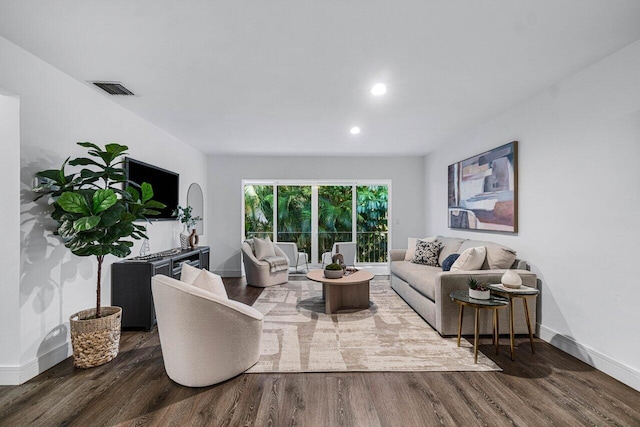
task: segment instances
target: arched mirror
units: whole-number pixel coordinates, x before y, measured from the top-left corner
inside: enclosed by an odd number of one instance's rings
[[[197,221],[195,226],[197,234],[201,236],[204,232],[203,223],[204,215],[203,204],[204,206],[203,193],[201,187],[196,183],[192,183],[189,187],[187,195],[187,205],[192,207],[192,213],[193,217],[199,217],[203,219]]]

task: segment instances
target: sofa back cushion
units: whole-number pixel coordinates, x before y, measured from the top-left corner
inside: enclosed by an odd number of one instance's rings
[[[487,270],[500,269],[507,269],[511,268],[516,258],[516,251],[507,247],[493,242],[470,240],[465,240],[459,248],[460,252],[472,247],[485,247],[487,252],[485,260],[481,268]]]
[[[473,247],[467,249],[463,251],[451,267],[450,271],[466,271],[479,270],[482,266],[485,261],[486,257],[486,247]]]
[[[439,265],[442,265],[444,261],[449,255],[457,253],[461,253],[460,248],[464,240],[464,239],[452,237],[437,236],[437,241],[441,243],[441,247],[439,255]]]

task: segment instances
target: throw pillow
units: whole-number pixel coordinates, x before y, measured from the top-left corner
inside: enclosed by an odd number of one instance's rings
[[[477,270],[481,268],[484,261],[486,257],[486,247],[473,247],[467,249],[461,253],[457,260],[453,264],[451,267],[451,271],[466,271]]]
[[[452,266],[456,260],[457,260],[460,255],[461,254],[451,254],[443,261],[442,266],[443,271],[450,271]]]
[[[512,250],[505,248],[488,248],[487,255],[487,261],[490,269],[510,269],[515,261],[516,257],[516,252]]]
[[[429,242],[421,240],[417,241],[416,246],[415,255],[412,261],[417,264],[432,266],[438,266],[438,257],[440,249],[440,242]]]
[[[220,276],[206,270],[202,269],[197,277],[193,283],[193,285],[200,288],[210,292],[216,295],[225,299],[229,299],[221,277]]]
[[[408,242],[407,251],[405,252],[405,256],[404,260],[407,261],[413,261],[415,255],[416,245],[418,240],[426,241],[428,242],[432,242],[436,240],[436,238],[434,237],[427,237],[423,238],[408,238]]]
[[[201,271],[200,269],[192,266],[186,262],[181,263],[181,270],[180,281],[192,285],[200,273]]]
[[[269,257],[276,257],[274,246],[269,237],[265,238],[267,239],[254,238],[255,256],[258,260],[264,260]]]

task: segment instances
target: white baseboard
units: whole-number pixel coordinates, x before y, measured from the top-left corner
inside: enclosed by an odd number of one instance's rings
[[[0,385],[18,385],[24,383],[50,368],[61,362],[72,355],[71,342],[66,342],[44,354],[23,365],[0,366]]]
[[[613,359],[588,346],[583,345],[571,338],[561,334],[545,326],[539,324],[539,337],[550,344],[588,364],[636,390],[640,391],[640,371]]]

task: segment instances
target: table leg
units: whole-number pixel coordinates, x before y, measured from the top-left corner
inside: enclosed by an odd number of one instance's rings
[[[525,311],[525,315],[529,334],[530,342],[531,346],[532,354],[535,354],[534,345],[533,335],[531,325],[529,312],[528,308],[528,304],[526,298],[522,298]]]
[[[478,346],[479,334],[479,313],[480,309],[476,307],[475,310],[475,322],[474,343],[474,363],[478,364],[477,363]]]
[[[457,342],[457,346],[460,347],[461,335],[462,323],[463,317],[464,305],[463,304],[459,304],[459,316],[458,331]]]
[[[499,355],[499,323],[498,314],[498,310],[497,308],[493,310],[494,312],[494,316],[493,320],[494,324],[494,342],[496,349],[496,355]]]
[[[514,325],[513,304],[513,300],[511,297],[509,300],[509,316],[510,338],[510,345],[511,359],[513,362],[514,358]]]

